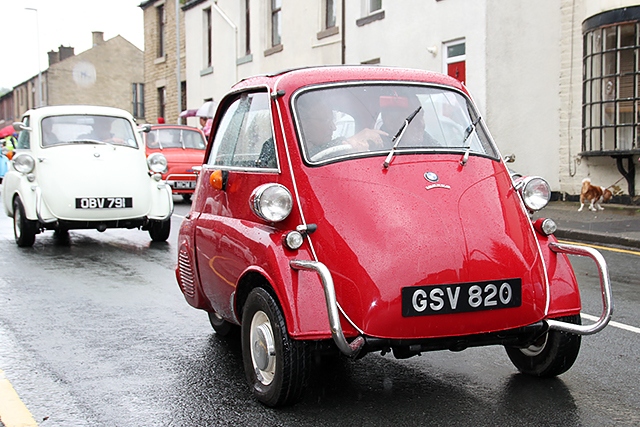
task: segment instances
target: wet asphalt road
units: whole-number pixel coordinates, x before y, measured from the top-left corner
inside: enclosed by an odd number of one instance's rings
[[[206,314],[188,306],[179,290],[174,277],[177,231],[189,205],[177,204],[170,238],[167,244],[151,244],[147,233],[138,230],[70,231],[70,241],[56,241],[50,231],[37,237],[34,249],[20,249],[14,244],[11,221],[0,210],[0,367],[40,426],[306,426],[329,425],[366,426],[390,425],[399,426],[434,425],[600,426],[640,424],[640,333],[610,326],[598,335],[583,338],[580,356],[572,369],[557,379],[535,380],[518,374],[501,347],[470,349],[460,353],[436,352],[401,361],[373,353],[358,361],[327,360],[317,366],[303,401],[294,407],[276,410],[266,408],[253,400],[244,380],[239,343],[218,338],[210,328]],[[616,307],[613,320],[640,328],[640,284],[637,276],[640,253],[603,252],[610,266]],[[589,260],[572,258],[583,290],[584,312],[598,316],[600,312],[597,275]]]

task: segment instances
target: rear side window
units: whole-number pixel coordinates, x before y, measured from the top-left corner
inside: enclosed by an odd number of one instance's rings
[[[213,146],[208,161],[208,165],[247,169],[258,168],[277,169],[277,159],[273,135],[270,108],[270,100],[267,92],[244,93],[232,103],[226,110],[216,130],[213,142]]]

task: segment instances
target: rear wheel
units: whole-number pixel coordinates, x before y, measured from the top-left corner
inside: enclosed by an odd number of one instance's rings
[[[226,321],[225,321],[216,311],[208,312],[210,323],[213,328],[218,335],[222,337],[228,337],[232,336],[237,335],[239,331],[239,327],[236,325]]]
[[[581,341],[581,337],[577,335],[555,330],[550,330],[529,347],[525,348],[506,347],[506,351],[510,359],[519,371],[525,374],[541,377],[550,377],[559,375],[567,371],[573,364],[577,358],[579,352]],[[575,324],[581,324],[581,320],[579,315],[575,315],[556,319]]]
[[[28,220],[25,214],[24,207],[19,197],[15,197],[13,204],[13,221],[15,241],[19,247],[29,247],[33,246],[38,229],[36,221]]]
[[[264,404],[273,407],[296,403],[300,399],[308,376],[310,365],[310,353],[307,343],[291,339],[287,331],[285,320],[277,303],[267,291],[261,288],[256,288],[249,294],[244,308],[242,322],[242,351],[245,375],[255,397]]]
[[[157,242],[163,242],[167,240],[170,234],[171,224],[171,220],[170,218],[164,221],[154,221],[149,229],[149,233],[152,241]]]

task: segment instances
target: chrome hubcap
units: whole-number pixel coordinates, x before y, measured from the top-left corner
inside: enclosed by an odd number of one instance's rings
[[[268,317],[263,311],[259,311],[254,314],[251,324],[250,333],[250,343],[252,363],[258,380],[264,385],[268,385],[272,382],[275,375],[276,363],[276,355],[272,328]]]
[[[522,353],[527,356],[532,357],[539,355],[544,349],[547,342],[548,332],[541,337],[532,345],[526,348],[521,349]]]

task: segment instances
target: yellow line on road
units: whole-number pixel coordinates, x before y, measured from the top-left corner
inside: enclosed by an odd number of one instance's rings
[[[22,402],[14,389],[8,379],[5,378],[4,371],[0,370],[0,421],[7,427],[37,427],[38,425],[26,407]]]
[[[609,251],[613,252],[624,253],[633,255],[640,256],[640,251],[638,251],[623,249],[608,247],[578,242],[560,240],[558,241],[562,243],[573,244],[577,244],[597,249]]]

